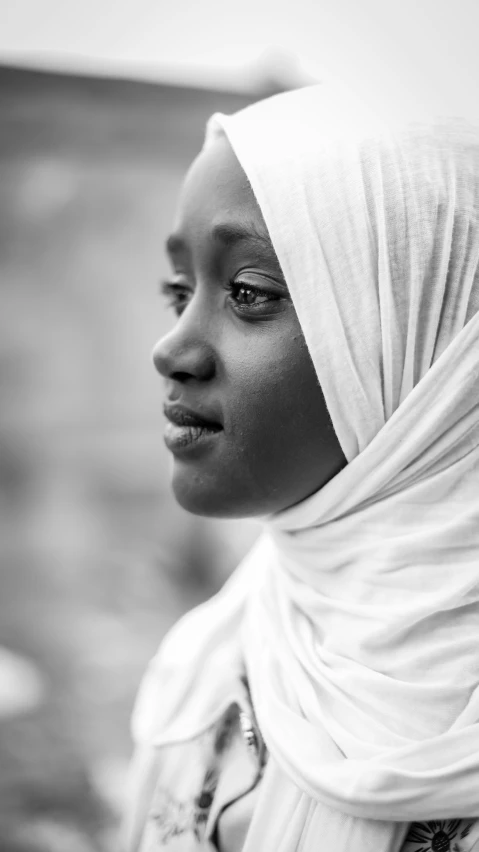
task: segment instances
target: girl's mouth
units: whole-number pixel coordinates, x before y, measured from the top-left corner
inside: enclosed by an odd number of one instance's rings
[[[164,406],[164,413],[168,421],[164,435],[165,444],[171,452],[176,453],[210,442],[224,429],[218,421],[210,420],[194,411],[178,404]]]

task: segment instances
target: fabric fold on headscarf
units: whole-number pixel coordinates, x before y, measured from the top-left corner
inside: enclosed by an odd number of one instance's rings
[[[187,736],[207,725],[226,693],[225,678],[245,663],[259,725],[273,760],[290,784],[318,806],[363,819],[402,822],[448,817],[479,816],[479,160],[479,130],[460,118],[388,126],[336,86],[321,85],[269,98],[230,117],[216,115],[209,122],[206,145],[219,134],[226,134],[254,191],[287,282],[335,430],[349,464],[323,488],[302,503],[265,520],[263,535],[220,593],[174,627],[152,664],[134,715],[134,737],[158,743]],[[161,698],[153,699],[153,684],[160,684]],[[356,839],[355,849],[372,848]],[[265,839],[262,851],[275,848]]]

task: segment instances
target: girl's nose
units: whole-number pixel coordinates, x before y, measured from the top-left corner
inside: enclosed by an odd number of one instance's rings
[[[214,351],[208,342],[195,335],[190,337],[182,329],[181,321],[179,321],[173,330],[158,341],[154,347],[152,355],[154,366],[163,377],[184,382],[192,378],[198,381],[207,381],[215,375],[215,356]]]

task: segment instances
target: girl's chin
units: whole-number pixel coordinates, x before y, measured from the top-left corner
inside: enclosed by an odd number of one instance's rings
[[[181,507],[192,514],[213,517],[223,517],[222,502],[218,495],[218,487],[211,481],[211,477],[207,476],[189,462],[175,456],[173,462],[171,485],[175,499]]]
[[[245,496],[243,489],[238,489],[242,492],[241,496],[232,486],[230,476],[225,483],[220,481],[205,470],[201,471],[200,466],[195,470],[191,464],[186,463],[182,460],[175,458],[173,463],[172,486],[173,493],[177,502],[183,509],[192,514],[207,517],[222,519],[238,519],[260,515],[261,511],[256,509],[250,494]]]

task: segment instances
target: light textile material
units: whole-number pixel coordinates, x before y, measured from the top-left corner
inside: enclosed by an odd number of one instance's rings
[[[318,848],[322,815],[330,827],[332,817],[348,816],[347,838],[334,848],[379,849],[400,848],[396,822],[479,815],[479,224],[479,130],[459,118],[388,127],[334,86],[317,86],[267,99],[231,117],[217,115],[210,120],[206,145],[219,133],[226,133],[256,195],[290,291],[347,466],[320,491],[297,506],[266,519],[263,535],[220,594],[181,621],[164,643],[145,680],[133,720],[137,739],[159,743],[184,737],[207,725],[226,701],[227,677],[244,660],[258,722],[272,759],[270,773],[276,773],[298,819],[280,849],[288,852]],[[246,851],[276,852],[275,841],[268,833],[266,804],[255,817]],[[307,811],[309,828],[299,824]]]

